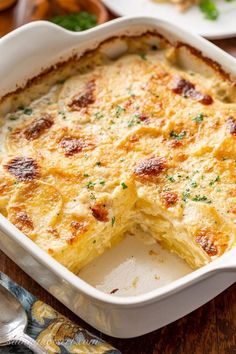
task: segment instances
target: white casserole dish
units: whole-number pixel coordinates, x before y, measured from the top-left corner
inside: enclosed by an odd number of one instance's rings
[[[123,338],[139,336],[159,328],[187,314],[208,301],[235,282],[236,278],[236,247],[212,263],[177,280],[156,290],[137,296],[119,297],[106,294],[89,285],[64,267],[43,251],[2,216],[0,214],[0,248],[29,275],[71,310],[95,328],[111,336]],[[26,25],[4,37],[0,41],[0,50],[1,54],[0,63],[0,97],[12,91],[21,86],[29,79],[39,74],[44,69],[68,57],[75,52],[82,52],[95,47],[102,41],[111,37],[125,34],[132,35],[138,35],[148,31],[157,31],[165,36],[171,41],[180,41],[190,45],[201,51],[203,55],[218,62],[224,70],[236,78],[236,60],[213,45],[200,37],[188,33],[177,27],[154,18],[144,17],[136,18],[126,18],[115,20],[84,33],[72,33],[47,22],[37,22]]]

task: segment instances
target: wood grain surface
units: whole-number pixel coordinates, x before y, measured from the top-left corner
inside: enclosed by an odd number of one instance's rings
[[[90,330],[94,333],[113,344],[124,354],[236,354],[236,284],[232,286],[213,300],[187,316],[163,328],[149,334],[133,339],[116,339],[103,335],[92,328],[71,312],[43,289],[27,275],[13,262],[0,251],[0,271],[2,271],[39,298],[46,302],[65,315],[80,325]],[[0,13],[0,36],[4,35],[9,29],[15,28],[16,6],[10,9]],[[229,39],[214,41],[215,44],[236,57],[236,37]]]

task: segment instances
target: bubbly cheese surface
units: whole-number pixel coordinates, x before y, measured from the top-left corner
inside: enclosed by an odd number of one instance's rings
[[[187,261],[194,268],[199,267],[224,253],[235,245],[236,235],[236,86],[195,57],[190,70],[181,65],[181,57],[194,56],[185,48],[175,48],[160,41],[153,46],[148,35],[138,39],[122,39],[127,48],[125,54],[112,60],[101,48],[74,63],[69,76],[53,85],[50,89],[23,107],[21,106],[1,117],[0,186],[0,211],[18,228],[39,246],[72,271],[77,272],[90,261],[123,238],[126,232],[135,233],[142,230]],[[201,65],[205,68],[202,73],[197,70]]]

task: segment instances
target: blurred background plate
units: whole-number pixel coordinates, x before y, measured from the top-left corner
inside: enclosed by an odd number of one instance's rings
[[[117,15],[123,16],[126,15],[147,15],[156,16],[162,19],[183,27],[189,31],[194,32],[210,39],[224,38],[236,36],[236,1],[215,0],[220,13],[220,15],[218,19],[214,21],[205,19],[203,14],[196,5],[182,14],[175,5],[166,3],[156,3],[152,0],[103,0],[104,4],[113,12]]]
[[[0,37],[17,28],[29,22],[37,20],[47,20],[59,15],[67,15],[71,13],[78,13],[82,11],[88,12],[90,14],[95,16],[97,24],[101,24],[105,22],[110,18],[104,5],[98,0],[0,0]]]

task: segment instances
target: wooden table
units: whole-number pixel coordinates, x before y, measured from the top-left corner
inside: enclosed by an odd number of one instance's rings
[[[4,272],[14,280],[27,289],[42,300],[46,302],[71,319],[108,341],[121,350],[123,354],[236,354],[236,284],[231,287],[213,300],[187,316],[159,330],[138,338],[121,340],[112,338],[99,333],[84,322],[71,312],[43,289],[29,277],[14,263],[0,251],[0,271]],[[0,14],[0,36],[5,34],[6,23],[12,27],[14,19],[14,10],[9,10]],[[214,43],[236,57],[236,38],[221,40],[214,41]]]

